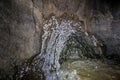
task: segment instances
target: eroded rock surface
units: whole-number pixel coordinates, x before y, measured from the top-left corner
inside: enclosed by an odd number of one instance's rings
[[[50,73],[48,69],[48,74],[46,69],[42,70],[42,65],[46,67],[45,63],[46,64],[51,64],[48,66],[51,70],[51,66],[54,61],[56,61],[54,66],[53,67],[53,68],[57,66],[58,67],[54,69],[59,69],[60,64],[69,59],[86,59],[90,58],[92,59],[104,57],[105,58],[112,59],[115,61],[119,62],[120,60],[120,52],[119,54],[120,47],[119,22],[120,24],[119,17],[120,14],[119,9],[120,11],[119,1],[107,0],[53,0],[1,0],[0,3],[0,79],[4,79],[8,78],[8,80],[12,79],[16,79],[17,75],[21,74],[23,72],[17,73],[22,69],[20,68],[26,66],[26,62],[24,66],[20,66],[27,60],[27,64],[31,69],[27,72],[33,74],[35,74],[33,76],[37,75],[39,73],[38,77],[43,77],[40,79],[45,79],[44,77]],[[33,65],[37,66],[34,64],[37,63],[38,67],[36,67],[40,69],[37,73],[33,69]],[[42,57],[36,58],[38,54],[46,56],[47,57]],[[76,71],[72,71],[74,72],[68,75],[76,74]],[[23,77],[27,80],[30,75],[29,73],[28,77]],[[48,30],[45,25],[45,24],[49,25]],[[51,19],[51,14],[55,14]],[[69,73],[69,70],[68,72],[64,72],[65,74]],[[46,47],[43,51],[43,46]],[[55,58],[53,54],[57,55]],[[55,15],[55,20],[54,21],[54,17]],[[52,20],[51,22],[48,20]],[[44,72],[45,74],[44,76],[43,74]],[[56,22],[57,19],[57,24]],[[57,49],[56,51],[54,50]],[[33,71],[30,70],[32,69]]]

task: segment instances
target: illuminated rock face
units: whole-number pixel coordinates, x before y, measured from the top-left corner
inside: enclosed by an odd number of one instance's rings
[[[77,21],[67,19],[67,15],[65,18],[61,19],[54,17],[56,16],[50,16],[52,17],[48,20],[45,20],[43,24],[44,25],[43,28],[42,45],[41,52],[39,56],[39,57],[44,59],[44,61],[42,69],[45,75],[46,79],[47,80],[57,80],[57,77],[59,80],[61,74],[59,71],[60,71],[60,63],[63,63],[65,60],[70,59],[75,59],[96,58],[98,56],[102,55],[102,49],[99,48],[101,47],[96,44],[98,43],[94,36],[94,40],[93,38],[93,34],[91,38],[88,33],[86,36],[84,31],[86,31],[82,28],[82,24],[79,20]],[[95,48],[97,52],[95,52],[94,48]],[[60,80],[63,80],[62,77]],[[74,78],[70,79],[72,80]]]
[[[45,20],[44,19],[43,26],[42,43],[41,52],[34,60],[32,64],[33,64],[33,66],[31,69],[30,67],[28,64],[23,71],[24,72],[29,73],[29,71],[32,70],[34,72],[39,70],[33,67],[38,67],[39,67],[40,71],[42,71],[43,72],[46,79],[47,80],[64,80],[62,79],[69,80],[74,80],[72,79],[80,80],[78,76],[77,78],[77,74],[76,70],[73,70],[73,72],[65,70],[65,71],[61,69],[61,64],[62,64],[66,61],[70,59],[76,60],[79,59],[79,60],[90,59],[90,58],[93,59],[101,58],[103,54],[102,49],[102,43],[101,46],[97,44],[99,43],[97,39],[96,39],[94,35],[89,35],[89,33],[85,32],[85,30],[83,28],[84,25],[82,23],[79,19],[75,20],[73,14],[73,17],[69,16],[64,16],[63,14],[64,18],[59,17],[59,18],[55,16],[51,16],[49,19]],[[23,73],[19,74],[24,76],[23,77],[26,75]],[[65,76],[65,75],[67,76],[68,75],[67,79]],[[26,68],[28,70],[26,72]],[[27,68],[28,68],[31,70],[29,70]],[[41,63],[42,60],[42,65]]]
[[[44,20],[43,27],[42,43],[41,52],[38,56],[36,56],[32,62],[24,67],[25,68],[21,71],[20,78],[25,79],[27,75],[28,79],[30,79],[30,77],[28,76],[35,75],[34,77],[36,77],[35,80],[40,80],[38,79],[45,80],[97,80],[95,79],[100,80],[102,76],[103,78],[101,79],[106,80],[113,79],[113,80],[120,79],[119,74],[119,68],[118,66],[110,65],[104,63],[100,60],[103,60],[104,58],[102,50],[103,45],[96,39],[94,35],[91,35],[84,30],[83,27],[84,26],[80,20],[76,20],[72,18],[70,17],[72,16],[67,16],[63,18],[59,17],[56,17],[55,15],[53,16],[52,16],[48,19]]]

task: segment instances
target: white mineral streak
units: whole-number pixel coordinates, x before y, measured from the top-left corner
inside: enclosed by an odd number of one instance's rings
[[[85,34],[86,36],[90,36],[89,35],[86,31]]]
[[[39,57],[44,59],[45,60],[43,65],[42,70],[43,70],[46,77],[46,80],[80,80],[77,76],[77,71],[73,70],[75,71],[69,72],[60,70],[59,58],[62,50],[63,50],[65,42],[66,42],[68,38],[72,33],[76,33],[78,30],[76,29],[82,29],[80,22],[76,23],[74,21],[70,20],[66,20],[64,19],[59,23],[55,16],[51,16],[53,17],[50,20],[46,21],[45,22],[43,28],[43,33],[44,31],[42,38],[42,47],[41,52],[39,56]],[[92,35],[94,45],[97,46],[96,42],[96,38],[93,36]],[[63,75],[68,75],[68,78],[64,78],[66,77]],[[88,34],[86,31],[86,36],[88,36]]]
[[[92,38],[94,46],[97,46],[97,40],[93,34]]]

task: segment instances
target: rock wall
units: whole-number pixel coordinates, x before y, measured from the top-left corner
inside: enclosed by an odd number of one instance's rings
[[[120,22],[119,21],[120,9],[119,2],[111,0],[84,0],[0,0],[0,70],[1,70],[0,74],[6,73],[10,72],[11,74],[14,65],[20,65],[20,63],[26,59],[28,59],[40,53],[41,45],[42,27],[44,19],[48,18],[51,14],[53,14],[57,16],[61,16],[62,14],[66,13],[71,16],[75,15],[83,22],[85,31],[92,35],[93,34],[105,45],[104,49],[106,49],[104,55],[111,59],[118,60],[119,60],[120,56],[119,52],[120,48],[120,42],[119,44],[120,39],[119,30],[119,26]]]
[[[40,45],[40,29],[36,22],[34,18],[33,5],[33,3],[29,0],[10,0],[1,0],[0,3],[0,66],[1,64],[0,68],[1,72],[0,74],[6,73],[7,71],[7,74],[12,74],[13,70],[12,70],[15,65],[20,65],[22,61],[31,57],[39,53]]]

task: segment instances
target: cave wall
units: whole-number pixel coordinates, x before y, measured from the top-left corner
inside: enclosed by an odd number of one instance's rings
[[[119,52],[119,43],[120,39],[119,32],[119,19],[120,11],[119,13],[120,8],[119,4],[120,2],[115,0],[116,1],[110,0],[91,0],[93,1],[87,0],[55,0],[45,0],[47,1],[43,1],[42,10],[42,11],[44,18],[48,17],[49,15],[49,14],[53,13],[57,16],[59,16],[63,14],[63,13],[67,13],[67,14],[72,16],[73,15],[77,15],[81,21],[83,21],[85,26],[84,29],[92,35],[93,34],[95,34],[98,39],[105,45],[106,49],[105,56],[109,58],[113,58],[117,60],[118,60],[120,55]],[[39,0],[35,0],[37,4],[38,1]]]
[[[12,70],[14,66],[19,65],[20,65],[22,61],[29,58],[38,53],[39,53],[40,43],[40,31],[39,26],[36,25],[36,22],[34,18],[33,11],[33,3],[29,0],[0,0],[0,70],[1,70],[0,74],[5,74],[3,73],[12,74],[13,70]]]
[[[67,13],[67,15],[76,15],[84,23],[85,27],[84,27],[86,31],[90,34],[95,34],[98,39],[106,46],[106,51],[105,55],[110,58],[114,57],[114,58],[118,60],[120,55],[119,51],[120,49],[120,42],[119,44],[120,39],[119,30],[120,30],[119,26],[120,22],[119,21],[120,9],[119,2],[111,0],[62,0],[0,0],[0,60],[1,66],[0,64],[0,69],[6,71],[7,73],[10,68],[9,66],[15,65],[13,64],[19,65],[21,61],[23,61],[26,59],[28,59],[37,54],[40,52],[41,45],[42,25],[44,18],[48,18],[51,13],[55,14],[56,16],[60,16],[64,13]]]
[[[91,28],[93,33],[97,35],[95,36],[98,36],[98,38],[102,39],[103,43],[105,44],[106,48],[105,56],[110,59],[113,59],[119,61],[120,56],[119,52],[120,46],[120,42],[119,44],[120,39],[119,32],[120,28],[119,23],[120,25],[119,21],[120,9],[120,5],[119,7],[120,2],[115,0],[116,1],[110,0],[99,0],[101,1],[96,1],[96,3],[95,3],[92,3],[92,7],[94,7],[92,12],[91,20],[90,24],[91,22]],[[96,4],[96,8],[95,5],[95,4]]]

